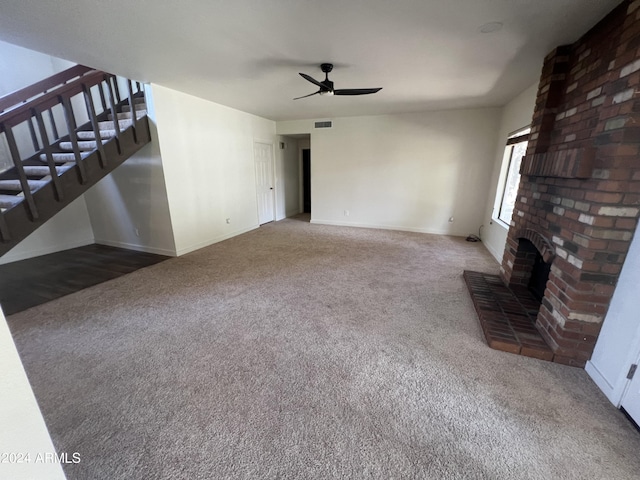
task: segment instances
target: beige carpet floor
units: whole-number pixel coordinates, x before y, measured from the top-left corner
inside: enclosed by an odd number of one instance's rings
[[[291,218],[11,316],[10,326],[56,447],[61,452],[80,452],[81,463],[64,467],[69,479],[367,479],[631,479],[640,476],[640,435],[606,399],[582,370],[492,350],[485,345],[462,275],[464,269],[496,273],[498,266],[482,245],[447,236],[314,225]]]

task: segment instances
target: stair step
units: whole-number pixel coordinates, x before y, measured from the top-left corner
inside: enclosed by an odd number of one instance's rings
[[[137,111],[144,110],[146,110],[146,104],[144,103],[134,103],[135,107]],[[121,109],[122,112],[130,112],[130,107],[128,104],[122,106]]]
[[[80,140],[95,140],[95,132],[91,130],[87,131],[81,131],[77,132],[77,138]],[[106,140],[110,139],[116,136],[116,131],[113,129],[100,129],[100,137]],[[113,125],[111,122],[110,124],[112,127]]]
[[[12,191],[19,192],[23,191],[19,180],[15,179],[11,179],[7,180],[0,180],[0,190]],[[28,180],[28,184],[30,188],[31,192],[34,192],[48,183],[48,181],[36,180]]]
[[[64,164],[70,162],[75,162],[75,157],[74,153],[52,153],[53,159],[56,164]],[[40,160],[47,163],[47,158],[46,154],[40,154]],[[81,158],[85,158],[91,154],[91,152],[81,152]]]
[[[131,119],[131,112],[122,112],[117,114],[119,120],[127,119]],[[147,113],[146,109],[144,110],[136,110],[136,114],[137,118],[141,118],[147,115]],[[111,113],[108,117],[109,120],[113,120],[113,116]]]
[[[25,174],[30,177],[38,177],[40,178],[48,176],[51,174],[50,170],[48,166],[29,166],[25,165],[24,167]],[[56,170],[59,176],[60,175],[70,168],[75,165],[72,163],[56,167]]]
[[[78,141],[78,148],[82,151],[91,151],[97,149],[97,142],[93,141]],[[60,142],[58,147],[62,150],[73,151],[73,142]]]
[[[111,130],[115,132],[115,125],[113,121],[111,120],[112,121],[107,121],[99,122],[99,128],[102,130]],[[121,131],[124,130],[132,125],[132,121],[129,119],[125,119],[123,120],[119,120],[119,127]]]
[[[5,209],[11,208],[21,202],[24,198],[25,197],[20,196],[0,194],[0,208]]]

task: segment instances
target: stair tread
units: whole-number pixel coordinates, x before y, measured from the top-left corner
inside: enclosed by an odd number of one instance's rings
[[[119,120],[126,119],[130,119],[131,117],[131,112],[121,112],[117,114]],[[143,110],[136,110],[136,118],[139,119],[147,115],[147,110],[145,109]],[[113,115],[109,114],[108,118],[109,120],[113,120]]]
[[[0,179],[0,184],[1,186],[10,185],[16,185],[20,186],[20,180],[18,179]],[[46,181],[36,180],[26,180],[29,185],[37,186],[41,186],[47,183]]]
[[[43,177],[48,176],[51,174],[50,170],[48,166],[26,166],[25,164],[24,169],[25,173],[29,176],[38,176]],[[73,164],[67,164],[69,165],[56,166],[56,170],[59,175],[63,173],[70,168],[74,166]]]
[[[24,197],[13,195],[0,194],[0,208],[4,208],[5,209],[10,208],[19,203],[24,199]]]
[[[79,141],[77,142],[79,150],[84,151],[93,150],[97,148],[97,141]],[[73,151],[73,142],[60,142],[58,147],[62,150]]]
[[[115,125],[112,119],[109,121],[105,121],[99,122],[99,128],[102,130],[113,130],[115,133]],[[119,126],[122,131],[132,125],[132,121],[129,119],[121,119],[123,120],[119,120]]]
[[[146,110],[146,104],[144,103],[138,103],[134,102],[135,107],[137,111],[140,110]],[[126,104],[121,107],[121,111],[124,112],[129,112],[130,110],[130,106],[127,104]]]
[[[79,140],[95,140],[96,136],[94,131],[91,130],[87,131],[81,131],[77,132],[77,136]],[[116,133],[115,129],[100,129],[100,137],[106,140],[115,137]]]
[[[19,179],[8,179],[6,180],[0,180],[0,190],[20,192],[23,191],[22,186]],[[31,192],[34,192],[48,183],[48,181],[38,180],[27,180]]]
[[[75,153],[54,153],[52,154],[54,162],[58,164],[62,163],[75,162]],[[91,154],[91,152],[80,152],[81,158],[85,158]],[[40,154],[40,160],[47,163],[47,158],[46,154]]]

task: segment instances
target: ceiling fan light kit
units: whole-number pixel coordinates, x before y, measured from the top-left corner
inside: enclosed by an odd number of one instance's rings
[[[344,95],[348,95],[350,96],[372,94],[381,90],[382,88],[346,89],[334,89],[334,83],[328,79],[328,75],[333,69],[333,64],[327,63],[320,64],[321,71],[325,73],[325,80],[321,82],[308,75],[303,73],[299,73],[304,79],[319,87],[318,91],[310,94],[295,98],[293,99],[295,100],[308,97],[319,94],[323,96]]]

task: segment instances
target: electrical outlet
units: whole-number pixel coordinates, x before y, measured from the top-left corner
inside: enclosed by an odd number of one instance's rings
[[[137,228],[135,228],[135,234],[138,238],[140,236],[139,229]]]
[[[231,223],[231,219],[230,218],[226,218],[226,223],[229,224]]]
[[[455,217],[451,216],[448,221],[451,223],[454,222],[454,218]]]
[[[349,214],[349,210],[344,210],[344,216],[347,216],[348,218]]]

